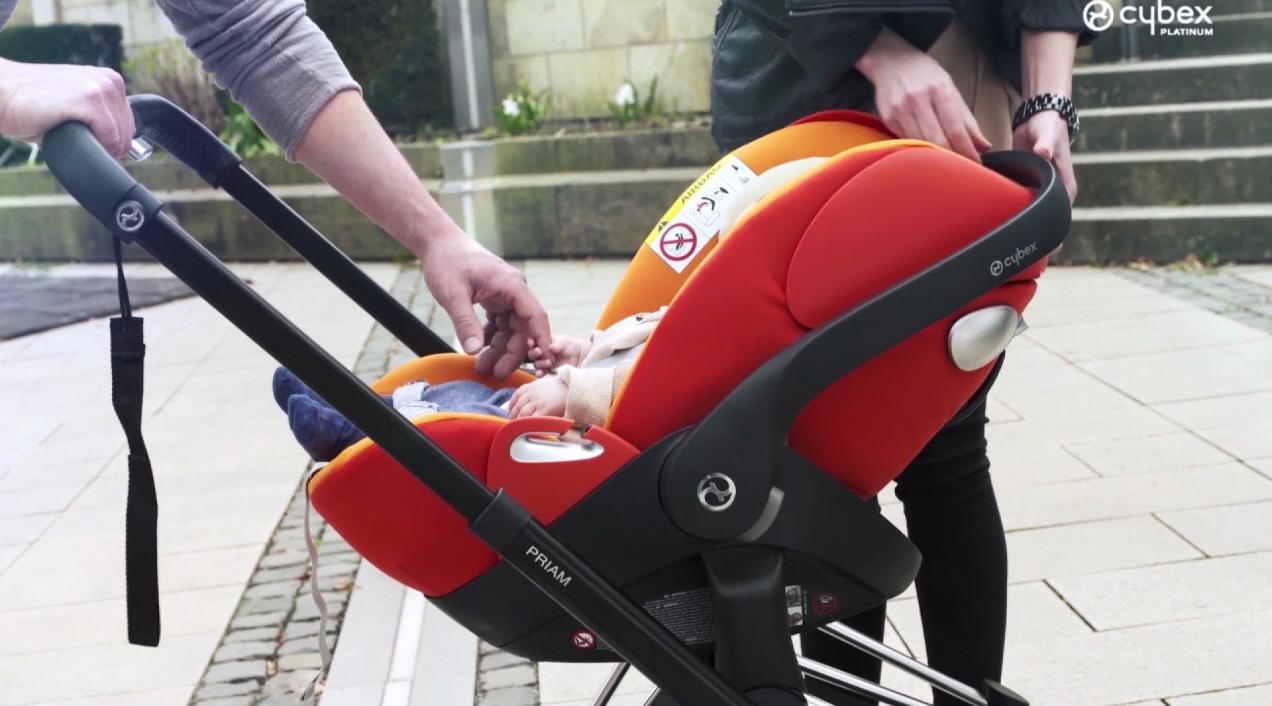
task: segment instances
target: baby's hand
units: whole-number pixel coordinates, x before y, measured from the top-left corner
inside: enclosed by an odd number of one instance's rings
[[[589,342],[566,336],[556,336],[546,351],[534,341],[531,342],[531,348],[528,355],[534,366],[536,375],[540,377],[562,365],[569,365],[578,366],[585,354]]]
[[[533,416],[564,416],[568,391],[568,385],[557,376],[547,376],[523,385],[516,390],[510,400],[510,418]]]

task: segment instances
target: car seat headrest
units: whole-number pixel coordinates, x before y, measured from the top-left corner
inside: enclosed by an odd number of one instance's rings
[[[746,185],[736,197],[728,202],[722,212],[720,228],[722,234],[727,234],[735,223],[768,195],[827,161],[829,157],[819,156],[799,159],[777,165],[759,174],[756,178]]]

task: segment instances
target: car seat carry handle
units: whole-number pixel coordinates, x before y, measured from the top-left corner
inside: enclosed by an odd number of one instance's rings
[[[491,491],[262,298],[161,210],[162,204],[110,157],[83,124],[72,122],[58,126],[45,135],[43,153],[50,170],[68,192],[113,233],[137,243],[262,348],[337,409],[429,489],[468,520],[472,531],[555,602],[607,642],[621,656],[682,703],[697,706],[751,706],[750,702],[660,624],[543,527],[512,496]],[[129,204],[139,204],[123,230],[115,215],[132,208]],[[543,569],[538,557],[549,557],[559,570],[554,574]]]
[[[452,352],[452,348],[399,302],[378,285],[335,245],[260,182],[246,167],[235,153],[207,128],[170,101],[156,95],[136,95],[129,99],[136,120],[138,135],[161,147],[196,172],[213,187],[223,189],[261,222],[418,356]]]
[[[1035,191],[1031,203],[1011,219],[969,245],[800,338],[749,375],[690,432],[663,475],[660,492],[669,515],[683,531],[704,539],[723,540],[738,537],[754,526],[766,508],[778,465],[776,460],[798,415],[815,397],[856,368],[1029,268],[1059,247],[1069,231],[1071,216],[1069,200],[1050,163],[1031,153],[1015,151],[984,154],[983,165]],[[699,489],[706,472],[717,469],[728,474],[735,485],[735,501],[724,511],[714,510],[697,501]]]

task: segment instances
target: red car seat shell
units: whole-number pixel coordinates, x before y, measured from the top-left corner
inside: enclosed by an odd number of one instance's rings
[[[553,418],[506,420],[468,415],[434,415],[414,420],[417,426],[491,488],[506,490],[546,525],[556,520],[638,454],[669,434],[695,424],[759,365],[812,330],[985,235],[1030,204],[1031,191],[969,160],[918,141],[891,140],[877,120],[841,111],[812,118],[749,144],[721,161],[678,200],[651,239],[714,172],[738,163],[757,173],[800,158],[831,158],[764,196],[723,235],[708,242],[678,271],[646,245],[639,249],[598,324],[602,328],[627,315],[670,306],[636,363],[603,428],[588,429],[580,439],[602,449],[598,456],[558,463],[520,463],[511,449],[519,438],[567,434],[572,421]],[[999,303],[1021,312],[1034,292],[1035,266],[830,385],[803,410],[791,432],[790,445],[860,495],[871,496],[896,475],[984,381],[993,365],[966,372],[955,367],[945,346],[950,327],[962,313]],[[433,597],[446,596],[491,568],[497,556],[469,532],[464,520],[373,443],[363,440],[313,475],[308,486],[314,506],[360,553],[396,579]],[[390,373],[372,387],[383,393],[413,380],[475,379],[492,386],[521,385],[533,378],[520,372],[503,381],[476,376],[468,356],[450,354],[420,358]]]

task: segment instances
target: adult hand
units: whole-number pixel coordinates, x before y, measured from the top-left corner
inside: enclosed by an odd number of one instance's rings
[[[481,353],[476,362],[478,373],[493,373],[497,377],[507,376],[523,363],[529,349],[529,340],[552,341],[546,312],[528,288],[524,274],[487,250],[459,229],[432,236],[423,247],[421,254],[423,274],[429,290],[451,319],[464,351],[470,354]],[[473,308],[475,304],[483,305],[493,326],[486,331]],[[483,343],[489,343],[489,348],[481,352]]]
[[[36,142],[50,129],[66,121],[75,120],[85,123],[109,153],[116,157],[124,156],[135,133],[133,115],[127,101],[124,81],[118,73],[110,69],[92,66],[31,64],[0,60],[0,134],[23,141]]]
[[[981,132],[975,119],[948,73],[933,59],[890,30],[885,28],[873,44],[857,62],[856,67],[874,84],[876,109],[887,127],[900,137],[926,140],[978,162],[980,153],[989,150],[991,145]]]
[[[1076,198],[1077,186],[1070,149],[1070,137],[1066,121],[1058,112],[1048,110],[1038,113],[1019,126],[1013,133],[1013,149],[1029,151],[1051,162],[1055,166],[1072,206]]]

